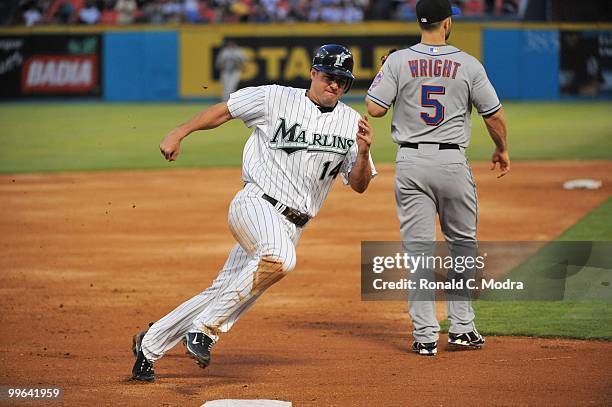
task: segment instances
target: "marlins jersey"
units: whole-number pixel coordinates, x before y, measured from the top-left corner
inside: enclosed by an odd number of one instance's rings
[[[232,117],[240,119],[250,128],[255,127],[245,146],[243,154],[243,179],[248,187],[255,187],[287,206],[314,217],[318,213],[338,173],[342,176],[344,183],[348,184],[348,176],[356,160],[358,148],[356,138],[360,114],[340,101],[331,112],[323,112],[307,97],[305,89],[269,85],[245,88],[232,93],[227,103]],[[372,175],[376,173],[370,156]]]
[[[502,107],[493,87],[488,79],[482,64],[474,57],[452,46],[432,46],[420,43],[409,48],[398,51],[390,55],[368,89],[368,99],[387,109],[393,105],[392,130],[392,137],[395,143],[449,143],[467,147],[470,141],[470,127],[472,104],[482,116],[493,114]]]

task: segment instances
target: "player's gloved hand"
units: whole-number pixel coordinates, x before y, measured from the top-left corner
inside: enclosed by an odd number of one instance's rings
[[[510,170],[510,161],[508,151],[507,149],[502,151],[498,148],[496,148],[492,156],[491,161],[492,163],[490,167],[491,170],[495,170],[498,163],[499,165],[500,172],[496,178],[500,178],[507,174]]]
[[[180,144],[182,137],[179,136],[177,129],[174,129],[163,138],[160,144],[160,151],[166,160],[171,161],[175,161],[180,153]]]
[[[358,148],[358,152],[361,154],[368,154],[370,147],[372,139],[372,129],[370,124],[369,124],[367,115],[363,115],[360,119],[358,123],[358,131],[356,136]]]

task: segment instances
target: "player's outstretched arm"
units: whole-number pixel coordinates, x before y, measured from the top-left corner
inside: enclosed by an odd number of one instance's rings
[[[500,173],[498,174],[498,178],[502,177],[510,171],[510,163],[507,140],[507,132],[503,107],[492,115],[484,117],[483,118],[490,136],[494,142],[496,146],[491,159],[492,163],[490,169],[494,170],[497,164],[499,164]]]
[[[180,152],[180,142],[191,133],[195,131],[213,129],[232,119],[226,102],[221,102],[199,113],[188,121],[178,126],[169,132],[162,140],[160,144],[160,149],[161,153],[168,161],[172,161],[176,160]]]
[[[358,122],[357,142],[358,150],[357,157],[354,165],[349,174],[349,184],[353,190],[359,193],[363,193],[367,188],[372,176],[372,170],[370,165],[369,154],[372,137],[372,129],[369,123],[366,114]]]

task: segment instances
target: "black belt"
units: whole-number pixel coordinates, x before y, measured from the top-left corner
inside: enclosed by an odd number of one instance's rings
[[[439,150],[450,150],[448,149],[459,150],[460,146],[456,144],[442,143],[432,143],[426,142],[424,143],[401,143],[400,146],[402,148],[408,148],[417,149],[419,148],[419,144],[436,144],[439,146]]]
[[[277,208],[278,201],[266,194],[261,197],[270,203],[284,216],[291,222],[297,226],[302,227],[307,224],[310,219],[308,215],[302,213],[292,208],[285,206],[281,204],[284,208],[281,212],[281,208]]]

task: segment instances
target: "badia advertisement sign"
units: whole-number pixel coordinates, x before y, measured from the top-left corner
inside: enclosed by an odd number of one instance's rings
[[[79,97],[100,96],[102,91],[101,76],[101,36],[97,34],[82,34],[64,35],[20,35],[0,36],[0,98],[9,99],[31,97],[51,97],[55,96],[66,97],[75,96]]]

